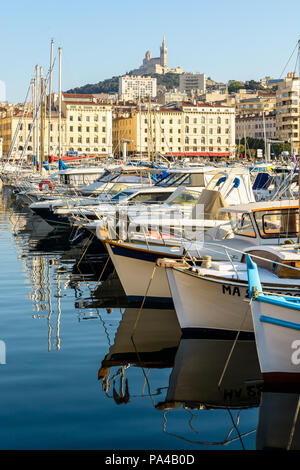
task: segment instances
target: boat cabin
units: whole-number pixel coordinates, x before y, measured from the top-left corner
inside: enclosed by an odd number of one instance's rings
[[[275,239],[280,244],[289,242],[296,243],[299,231],[299,207],[296,201],[285,200],[277,201],[259,202],[229,207],[220,208],[220,213],[226,213],[231,225],[232,231],[235,239],[243,239],[248,238],[249,244],[259,245],[274,244]]]

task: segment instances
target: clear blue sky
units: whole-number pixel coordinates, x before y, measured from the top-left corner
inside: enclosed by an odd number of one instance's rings
[[[181,65],[185,71],[202,72],[218,81],[257,79],[269,75],[275,78],[280,76],[300,35],[300,0],[291,0],[284,2],[280,0],[253,0],[246,2],[239,0],[184,0],[116,0],[112,1],[94,0],[13,0],[1,4],[0,29],[1,33],[0,78],[6,85],[6,96],[9,101],[17,102],[23,100],[36,63],[48,69],[50,40],[54,39],[56,49],[60,44],[63,48],[62,65],[63,72],[62,83],[64,90],[89,83],[94,83],[114,75],[120,75],[140,65],[146,51],[150,49],[154,57],[158,56],[163,34],[165,34],[168,51],[168,62],[170,67]],[[287,71],[295,69],[296,56],[290,64]]]

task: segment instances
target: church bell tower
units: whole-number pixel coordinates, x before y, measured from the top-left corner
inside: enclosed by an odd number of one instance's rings
[[[167,68],[167,48],[165,44],[165,36],[163,36],[163,40],[162,45],[160,48],[160,65],[163,67]]]

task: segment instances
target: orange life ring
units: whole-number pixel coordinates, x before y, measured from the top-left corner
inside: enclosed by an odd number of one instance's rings
[[[39,184],[39,190],[42,191],[43,189],[43,185],[46,184],[48,185],[49,190],[53,190],[55,188],[55,184],[54,186],[53,183],[49,180],[42,180]]]

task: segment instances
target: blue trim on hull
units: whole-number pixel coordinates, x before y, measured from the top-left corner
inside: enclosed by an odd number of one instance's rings
[[[162,258],[166,256],[169,258],[179,258],[180,256],[179,254],[174,256],[175,255],[163,253],[155,253],[149,252],[145,250],[142,251],[138,249],[130,249],[123,246],[118,245],[110,244],[110,247],[115,255],[122,256],[135,259],[139,259],[145,261],[152,262],[156,262],[158,258]]]
[[[266,315],[261,315],[260,317],[260,321],[264,323],[267,323],[295,330],[300,330],[300,324],[283,320],[277,318],[265,316]]]
[[[293,298],[289,296],[274,296],[271,294],[262,294],[264,295],[260,295],[255,299],[253,300],[258,301],[259,301],[270,304],[298,311],[300,311],[300,299],[296,297],[297,298]]]

